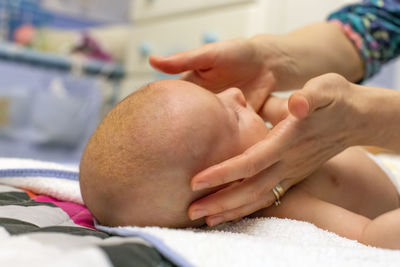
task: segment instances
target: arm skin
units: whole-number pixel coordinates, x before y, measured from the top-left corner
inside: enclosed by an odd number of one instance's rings
[[[359,148],[351,148],[328,161],[325,165],[288,192],[281,200],[281,205],[264,209],[252,215],[256,217],[267,217],[271,216],[301,220],[310,222],[321,228],[331,231],[347,238],[357,240],[362,243],[375,246],[396,249],[400,249],[400,221],[399,196],[394,186],[378,166]]]
[[[327,73],[336,73],[341,75],[350,81],[355,82],[361,80],[364,74],[364,65],[361,56],[353,44],[343,32],[341,27],[336,22],[322,22],[309,25],[298,29],[286,35],[275,36],[267,35],[258,35],[251,39],[262,53],[258,53],[268,58],[271,47],[275,47],[279,55],[275,68],[275,72],[278,82],[277,90],[297,89],[303,87],[306,82],[312,78]],[[268,60],[264,61],[268,64]]]
[[[353,140],[349,145],[370,145],[382,147],[400,153],[400,91],[374,87],[370,87],[353,84],[352,87],[354,87],[356,92],[352,100],[357,107],[359,113],[358,116],[361,120],[364,127],[355,130],[355,136],[359,138]]]

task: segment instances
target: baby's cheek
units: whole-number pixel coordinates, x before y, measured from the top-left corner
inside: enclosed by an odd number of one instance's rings
[[[246,122],[246,123],[243,124],[243,129],[242,127],[241,134],[242,146],[246,149],[257,143],[265,138],[268,134],[270,130],[268,128],[263,120],[257,115],[253,116],[249,116]]]

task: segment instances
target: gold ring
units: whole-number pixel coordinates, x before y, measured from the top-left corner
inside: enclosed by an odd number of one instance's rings
[[[278,183],[275,187],[275,188],[278,193],[280,197],[283,197],[284,193],[285,193],[283,187]]]
[[[277,184],[272,190],[273,193],[275,197],[275,200],[274,205],[277,206],[280,204],[281,204],[280,199],[284,194],[284,191],[281,185],[279,184]]]

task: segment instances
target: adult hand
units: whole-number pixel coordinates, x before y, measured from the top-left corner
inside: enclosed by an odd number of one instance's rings
[[[276,116],[284,118],[273,128],[265,139],[247,150],[242,154],[205,170],[196,175],[191,182],[192,189],[197,190],[229,183],[233,181],[240,181],[192,203],[189,209],[189,217],[194,220],[200,215],[207,216],[206,220],[209,225],[214,225],[224,221],[228,221],[248,215],[260,209],[271,205],[275,200],[271,189],[279,183],[286,190],[300,181],[329,159],[351,145],[354,141],[354,131],[367,123],[357,117],[360,113],[353,99],[353,95],[357,95],[358,87],[337,74],[326,74],[313,79],[306,83],[303,89],[294,93],[289,99],[288,104],[289,113],[285,119],[285,108],[281,112],[277,112]],[[269,100],[263,110],[268,110]]]
[[[290,68],[290,61],[286,52],[282,51],[282,41],[282,37],[276,36],[268,36],[264,35],[255,37],[250,39],[238,39],[213,43],[205,45],[197,49],[182,52],[166,57],[151,56],[149,60],[152,66],[166,73],[173,74],[187,72],[180,78],[195,83],[214,92],[218,92],[231,87],[236,87],[242,90],[247,100],[257,112],[261,108],[270,92],[279,89],[288,89],[286,88],[278,88],[286,85],[290,79],[278,83],[278,78],[282,76],[293,77],[289,72]],[[281,66],[285,63],[285,67]],[[279,42],[280,46],[276,45]]]
[[[195,83],[210,90],[217,92],[232,87],[240,88],[248,101],[256,111],[259,111],[270,92],[302,88],[306,81],[321,74],[331,72],[339,73],[351,81],[359,81],[363,76],[363,62],[358,52],[337,23],[325,22],[312,24],[283,35],[258,35],[250,39],[237,39],[208,44],[196,49],[179,53],[166,57],[150,57],[150,64],[161,71],[170,74],[176,74],[187,71],[181,78]]]

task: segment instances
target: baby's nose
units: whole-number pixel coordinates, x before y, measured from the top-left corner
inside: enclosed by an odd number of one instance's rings
[[[245,97],[243,93],[239,88],[233,87],[228,89],[230,95],[235,102],[244,107],[248,106],[247,105]]]

